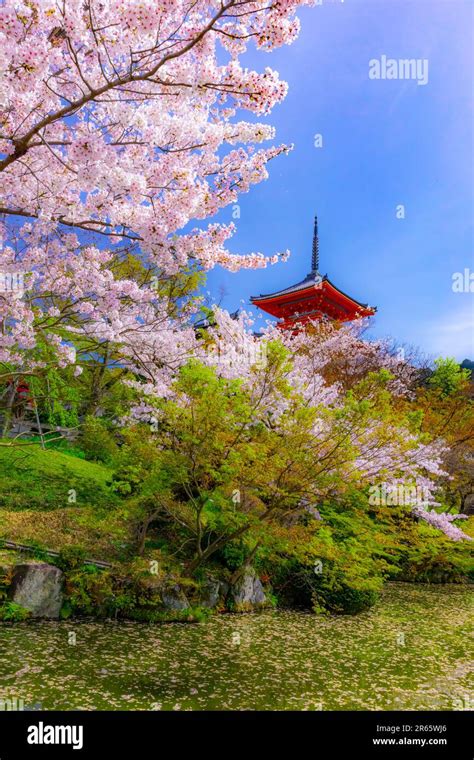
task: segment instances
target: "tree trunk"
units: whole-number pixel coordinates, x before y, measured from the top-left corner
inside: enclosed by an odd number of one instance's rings
[[[102,361],[98,367],[95,367],[92,373],[92,381],[90,397],[85,409],[85,415],[94,415],[101,401],[103,391],[102,386],[108,363],[109,355],[108,347],[107,345]]]
[[[239,529],[233,533],[219,539],[218,539],[211,544],[199,555],[191,562],[188,569],[190,573],[193,573],[200,565],[220,548],[230,541],[243,535],[251,526],[247,525]]]
[[[255,556],[260,545],[260,541],[258,541],[254,547],[248,555],[245,560],[240,567],[236,569],[229,580],[229,583],[232,587],[237,582],[244,573],[247,567],[249,567]]]
[[[12,412],[18,381],[14,380],[12,384],[11,388],[8,394],[7,401],[5,409],[5,416],[4,423],[2,431],[2,437],[6,437],[9,431],[11,426],[12,416]]]
[[[148,530],[152,522],[158,518],[162,513],[162,509],[155,511],[139,523],[136,533],[136,542],[137,549],[136,549],[138,556],[143,556]]]

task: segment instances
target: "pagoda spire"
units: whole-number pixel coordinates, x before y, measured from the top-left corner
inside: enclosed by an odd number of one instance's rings
[[[288,286],[277,292],[251,297],[251,303],[257,306],[268,314],[279,319],[278,327],[282,329],[297,332],[307,323],[327,319],[337,322],[349,322],[364,317],[369,317],[375,314],[376,308],[360,302],[343,292],[330,281],[327,275],[322,276],[319,272],[319,253],[318,220],[315,215],[312,249],[311,271],[302,281]]]
[[[318,229],[318,225],[317,216],[315,216],[314,225],[314,229],[312,249],[312,263],[311,274],[315,274],[318,273],[319,265],[319,246]]]

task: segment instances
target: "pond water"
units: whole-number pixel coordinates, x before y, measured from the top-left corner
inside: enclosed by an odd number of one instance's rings
[[[473,594],[469,587],[390,584],[375,608],[358,616],[323,618],[297,611],[272,611],[251,615],[220,615],[200,625],[78,622],[36,622],[0,625],[0,700],[17,699],[17,704],[45,709],[236,710],[306,710],[473,709],[474,703],[472,642]]]

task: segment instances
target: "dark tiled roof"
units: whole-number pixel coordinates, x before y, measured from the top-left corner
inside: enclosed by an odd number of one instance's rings
[[[258,296],[252,296],[251,301],[269,298],[287,294],[308,288],[318,284],[324,280],[327,280],[327,275],[323,277],[317,273],[312,272],[302,281],[286,288],[280,291],[268,294],[262,294]]]

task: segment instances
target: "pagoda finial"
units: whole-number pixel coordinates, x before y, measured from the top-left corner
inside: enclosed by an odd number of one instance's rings
[[[319,268],[319,246],[318,229],[318,225],[317,216],[315,216],[314,225],[314,229],[312,251],[312,273],[317,273]]]

